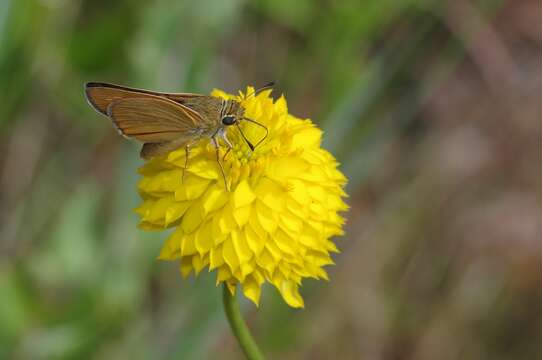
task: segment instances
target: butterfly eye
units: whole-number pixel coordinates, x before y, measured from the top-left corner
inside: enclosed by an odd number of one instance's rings
[[[222,123],[227,126],[233,125],[236,121],[235,117],[230,115],[229,115],[222,117]]]

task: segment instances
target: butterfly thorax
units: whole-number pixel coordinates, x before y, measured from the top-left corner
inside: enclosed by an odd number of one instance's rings
[[[213,129],[215,130],[224,126],[222,119],[226,116],[232,116],[237,119],[241,119],[244,114],[244,109],[238,101],[229,99],[230,100],[209,96],[197,96],[199,97],[187,98],[180,101],[184,105],[194,110],[200,114],[205,123],[200,125],[205,128]]]

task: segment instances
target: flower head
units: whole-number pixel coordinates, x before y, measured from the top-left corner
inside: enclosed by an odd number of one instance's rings
[[[140,168],[141,180],[138,187],[143,202],[136,210],[141,217],[140,227],[147,230],[175,229],[163,247],[159,259],[180,261],[181,275],[197,274],[204,268],[217,271],[217,283],[225,282],[233,293],[239,283],[245,295],[258,306],[262,284],[268,282],[274,285],[291,307],[303,307],[303,300],[298,291],[303,278],[327,279],[326,271],[322,267],[333,263],[329,253],[339,251],[329,237],[343,234],[342,227],[344,220],[338,213],[346,210],[347,206],[343,201],[346,178],[337,168],[338,163],[330,153],[320,147],[322,132],[309,120],[301,120],[288,113],[286,102],[283,96],[274,102],[267,90],[255,96],[246,96],[241,93],[236,97],[215,89],[211,95],[240,101],[245,110],[245,115],[268,128],[268,137],[264,128],[249,122],[241,122],[242,131],[254,144],[265,138],[252,152],[240,134],[239,129],[230,127],[227,135],[234,147],[222,161],[226,147],[221,147],[221,159],[231,192],[226,190],[214,148],[206,138],[191,148],[184,179],[185,148],[178,149],[166,155],[152,159]],[[252,94],[255,89],[248,87],[246,94]]]

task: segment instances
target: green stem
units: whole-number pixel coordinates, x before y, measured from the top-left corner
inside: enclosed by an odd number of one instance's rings
[[[223,300],[225,312],[230,326],[242,349],[248,360],[263,360],[264,358],[241,315],[237,301],[236,296],[231,294],[226,284],[223,284]]]

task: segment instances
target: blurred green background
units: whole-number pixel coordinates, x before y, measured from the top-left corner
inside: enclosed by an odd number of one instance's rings
[[[209,93],[215,86],[231,91],[276,80],[275,96],[285,93],[292,114],[311,118],[325,130],[324,145],[338,157],[350,181],[347,235],[337,240],[342,253],[335,256],[337,265],[329,268],[331,283],[306,281],[302,289],[307,309],[295,311],[287,306],[270,286],[265,287],[259,310],[243,299],[244,313],[269,359],[541,359],[542,351],[542,2],[534,0],[363,0],[151,1],[59,0],[0,0],[0,359],[238,359],[243,357],[227,327],[213,273],[182,282],[176,264],[155,261],[166,233],[142,233],[136,224],[138,147],[118,136],[109,122],[91,109],[83,98],[83,82],[103,81],[157,90]]]

